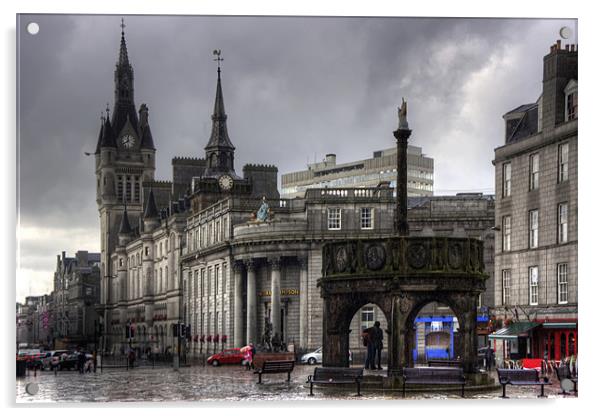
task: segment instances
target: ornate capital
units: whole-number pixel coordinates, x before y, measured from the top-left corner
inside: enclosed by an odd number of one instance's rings
[[[236,273],[241,273],[243,270],[244,269],[244,265],[242,261],[234,261],[232,264],[232,270]]]
[[[272,270],[280,270],[282,265],[282,258],[280,257],[270,257],[272,258],[268,258],[268,262],[270,265]]]
[[[299,257],[297,258],[300,268],[303,269],[307,269],[308,264],[308,260],[307,257]]]
[[[255,259],[247,259],[243,260],[244,265],[247,269],[247,271],[252,270],[253,272],[256,268],[257,266]]]

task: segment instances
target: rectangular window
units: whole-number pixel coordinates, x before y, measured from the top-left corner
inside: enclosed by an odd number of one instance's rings
[[[503,226],[502,224],[503,232],[503,238],[502,245],[503,243],[502,251],[510,251],[511,249],[511,216],[504,216],[502,220]]]
[[[530,156],[530,176],[529,189],[532,190],[538,189],[539,185],[539,154],[537,153]]]
[[[558,205],[558,217],[557,221],[558,225],[558,242],[559,244],[568,242],[568,203],[562,203]]]
[[[502,305],[509,305],[510,303],[511,278],[511,271],[508,269],[504,270],[502,270]]]
[[[538,305],[538,266],[529,267],[529,305]]]
[[[341,228],[341,209],[339,208],[329,208],[328,211],[328,229],[331,230],[340,230]]]
[[[530,210],[529,213],[529,248],[538,248],[538,210]]]
[[[117,175],[117,197],[119,202],[123,201],[123,186],[124,188],[123,178],[120,174],[118,177]]]
[[[195,299],[195,301],[198,297],[198,270],[195,270],[194,273],[194,280],[193,285],[194,283],[193,292],[193,299]]]
[[[576,119],[578,116],[578,96],[577,91],[573,93],[568,95],[567,100],[567,119],[568,121]]]
[[[361,229],[373,229],[373,208],[361,208],[360,221]]]
[[[201,247],[205,247],[206,245],[206,230],[205,226],[202,227],[201,236]]]
[[[366,329],[373,326],[375,321],[374,312],[374,307],[370,307],[366,306],[361,309],[361,326],[362,330]]]
[[[568,283],[567,264],[563,263],[557,265],[557,270],[558,292],[558,304],[564,304],[568,303]]]
[[[140,202],[140,183],[139,176],[135,176],[134,178],[135,180],[135,182],[134,186],[135,192],[134,196],[135,202]]]
[[[215,268],[215,274],[214,291],[214,295],[217,296],[219,286],[220,272],[220,267],[216,265]]]
[[[568,180],[568,162],[569,150],[568,143],[565,143],[558,146],[558,183]]]
[[[126,175],[126,200],[129,201],[127,202],[132,201],[132,177],[128,175],[127,177]]]
[[[200,277],[201,283],[201,296],[206,296],[205,287],[205,269],[201,269],[201,279]]]
[[[503,197],[507,197],[511,195],[511,174],[512,172],[511,167],[511,163],[507,163],[503,164]]]
[[[208,296],[212,293],[211,290],[211,282],[213,274],[212,273],[212,267],[208,267],[207,272],[207,284]]]

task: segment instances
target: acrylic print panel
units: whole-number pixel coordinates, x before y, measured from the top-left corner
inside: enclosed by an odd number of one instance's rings
[[[535,397],[543,391],[549,397],[564,397],[554,368],[564,364],[560,379],[577,378],[577,22],[570,19],[496,19],[84,15],[29,15],[17,16],[19,255],[16,288],[17,402],[214,401],[268,400],[473,399]],[[531,376],[532,385],[499,387],[497,368],[512,380]]]

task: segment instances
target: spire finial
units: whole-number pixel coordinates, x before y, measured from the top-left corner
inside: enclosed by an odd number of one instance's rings
[[[216,49],[213,51],[213,55],[217,56],[216,57],[213,61],[217,61],[218,67],[218,77],[221,71],[221,67],[220,62],[224,60],[225,59],[221,58],[221,49]]]
[[[109,107],[109,103],[107,101],[106,106],[106,118],[109,119],[110,111]]]
[[[120,23],[122,37],[124,37],[124,29],[126,26],[124,22],[124,18],[122,16],[121,21],[121,25]]]

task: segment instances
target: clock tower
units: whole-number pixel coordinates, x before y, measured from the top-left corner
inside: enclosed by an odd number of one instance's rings
[[[96,198],[100,218],[101,242],[101,303],[104,307],[103,314],[106,329],[107,316],[117,300],[111,292],[112,280],[116,278],[117,271],[110,261],[111,255],[115,250],[118,243],[118,234],[123,215],[128,215],[129,224],[139,224],[139,219],[144,210],[143,182],[154,182],[155,164],[155,148],[148,120],[148,107],[143,103],[137,112],[134,101],[134,72],[129,60],[124,31],[124,25],[122,20],[120,50],[114,73],[114,104],[112,114],[107,105],[106,114],[101,117],[102,121],[95,154],[95,170],[97,183]],[[124,211],[124,204],[127,204],[127,211]]]

